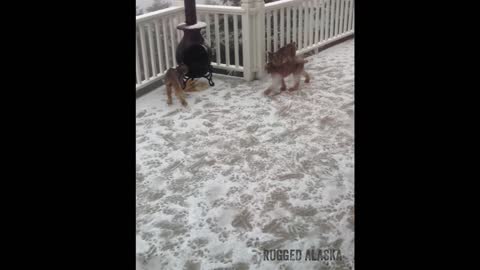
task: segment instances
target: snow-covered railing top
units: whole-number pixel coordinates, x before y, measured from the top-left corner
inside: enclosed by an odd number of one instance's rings
[[[138,24],[144,22],[151,21],[155,19],[162,18],[162,17],[183,12],[184,8],[185,7],[173,6],[175,7],[164,8],[166,9],[159,10],[136,16],[136,23]]]
[[[265,4],[265,10],[268,11],[276,9],[278,9],[286,7],[290,7],[298,5],[301,5],[304,0],[279,0],[281,1],[277,1],[268,3]]]
[[[239,15],[243,14],[244,10],[240,7],[229,6],[211,5],[202,5],[198,4],[200,5],[196,5],[198,13],[199,12],[204,12],[226,14],[234,14]]]
[[[241,6],[201,5],[196,5],[198,20],[207,23],[206,29],[202,30],[206,41],[212,50],[212,65],[215,70],[224,70],[228,72],[241,72],[246,80],[250,80],[263,76],[267,51],[274,51],[288,43],[293,41],[297,43],[297,54],[306,53],[354,33],[354,0],[282,0],[265,4],[263,0],[242,0]],[[176,29],[177,25],[185,21],[184,6],[174,6],[168,8],[145,14],[136,17],[137,30],[136,63],[137,90],[157,80],[162,78],[168,68],[176,66],[175,50],[183,35],[182,31]]]

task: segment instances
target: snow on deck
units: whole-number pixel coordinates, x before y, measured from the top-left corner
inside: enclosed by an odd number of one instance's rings
[[[136,127],[137,131],[137,207],[137,269],[349,269],[353,269],[354,239],[354,180],[353,176],[354,140],[354,39],[332,47],[308,58],[306,69],[312,77],[310,84],[301,83],[299,91],[292,93],[285,92],[272,98],[262,95],[270,82],[269,77],[247,83],[241,79],[213,76],[216,85],[201,92],[191,93],[187,96],[188,107],[184,109],[174,95],[173,105],[167,106],[164,86],[137,99]],[[304,255],[307,249],[341,249],[342,261],[263,261],[263,249],[301,249]],[[293,84],[291,77],[287,82],[287,88]]]

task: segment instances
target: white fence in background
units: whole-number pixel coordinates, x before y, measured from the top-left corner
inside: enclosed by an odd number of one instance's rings
[[[274,51],[293,41],[297,44],[297,54],[303,54],[341,38],[354,34],[354,0],[283,0],[266,4],[261,0],[243,0],[240,7],[209,5],[196,5],[197,13],[197,20],[207,22],[207,28],[202,30],[205,40],[212,50],[212,66],[218,69],[243,72],[243,77],[247,80],[252,80],[263,75],[267,51]],[[175,49],[183,36],[183,32],[176,29],[177,25],[185,21],[184,6],[175,6],[136,17],[136,90],[162,78],[168,68],[177,66],[175,55]]]

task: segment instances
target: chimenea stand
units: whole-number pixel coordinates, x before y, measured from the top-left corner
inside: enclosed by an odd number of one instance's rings
[[[186,74],[184,79],[185,85],[188,80],[205,77],[208,81],[210,86],[214,86],[214,83],[212,79],[211,50],[206,44],[202,36],[200,31],[207,26],[205,22],[197,22],[195,0],[184,0],[186,22],[178,25],[177,29],[184,31],[184,36],[178,45],[176,51],[176,60],[178,64],[184,64],[188,66],[189,72]]]

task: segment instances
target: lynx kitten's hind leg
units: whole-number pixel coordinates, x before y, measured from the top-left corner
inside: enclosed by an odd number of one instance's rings
[[[172,90],[170,85],[166,85],[167,97],[167,104],[170,105],[172,104]]]
[[[175,91],[175,93],[177,97],[180,101],[181,103],[184,107],[188,105],[188,103],[186,102],[184,94],[182,89],[178,88],[176,88]]]
[[[280,89],[280,91],[286,91],[287,89],[286,90],[286,85],[283,77],[281,80],[282,85]]]
[[[296,84],[287,90],[291,92],[299,89],[300,80],[300,76],[297,74],[296,75],[295,73],[294,78],[295,83]]]

